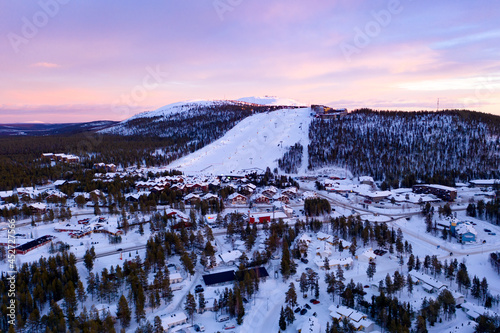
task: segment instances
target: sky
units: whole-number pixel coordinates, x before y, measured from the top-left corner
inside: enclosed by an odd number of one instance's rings
[[[0,1],[0,123],[39,122],[56,123],[101,120],[122,120],[142,111],[154,110],[170,103],[194,99],[236,99],[241,97],[271,95],[311,103],[351,109],[363,107],[387,110],[436,110],[439,98],[439,109],[468,109],[500,114],[500,1],[443,0],[439,1],[389,0],[301,0],[152,0],[142,3],[126,0],[92,1],[58,0],[20,1]]]

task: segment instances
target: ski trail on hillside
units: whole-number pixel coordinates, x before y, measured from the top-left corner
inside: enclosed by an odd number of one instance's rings
[[[306,150],[309,142],[308,135],[309,126],[312,119],[310,115],[310,107],[300,109],[284,109],[266,113],[256,114],[243,120],[230,130],[221,138],[199,150],[170,164],[167,168],[174,168],[189,173],[211,173],[215,174],[228,173],[244,173],[249,170],[264,170],[268,167],[274,169],[278,164],[278,159],[282,157],[289,147],[300,141]],[[307,160],[301,167],[304,171],[307,167]]]

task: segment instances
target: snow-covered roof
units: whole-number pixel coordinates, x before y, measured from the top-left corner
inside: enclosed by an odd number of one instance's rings
[[[312,241],[311,237],[308,235],[304,233],[299,239],[299,241],[301,240],[306,242],[309,243]]]
[[[317,233],[317,239],[326,241],[330,241],[333,240],[333,236],[320,231],[320,232]]]
[[[0,210],[6,209],[9,210],[13,209],[17,206],[11,203],[7,203],[7,204],[0,205]]]
[[[373,178],[370,176],[360,176],[359,179],[360,182],[374,182]]]
[[[448,191],[456,191],[456,188],[446,186],[437,184],[416,184],[419,186],[424,186],[437,189]]]
[[[349,265],[350,267],[353,263],[353,259],[351,257],[345,258],[332,258],[328,257],[329,262],[329,266],[344,266]],[[320,268],[324,267],[324,259],[319,258],[315,258],[314,263]]]
[[[360,255],[363,256],[369,259],[374,259],[376,258],[376,254],[374,253],[372,249],[367,249],[369,250],[366,250]]]
[[[43,203],[33,203],[28,206],[34,209],[43,210],[45,210],[47,206]]]
[[[162,322],[162,326],[165,327],[169,328],[169,327],[177,325],[178,323],[185,322],[187,319],[187,315],[183,312],[178,312],[176,313],[170,314],[166,316],[161,318]]]
[[[176,280],[181,279],[182,281],[182,277],[180,273],[176,272],[172,273],[169,274],[169,279],[172,280]]]
[[[391,191],[384,191],[366,192],[361,192],[360,190],[359,194],[370,198],[383,198],[388,197],[393,194],[392,193]]]
[[[219,256],[223,262],[227,263],[229,262],[233,262],[240,258],[242,254],[242,252],[238,250],[233,250],[219,255]]]
[[[500,184],[500,179],[479,179],[475,180],[472,180],[469,182],[475,185],[493,185]]]
[[[246,198],[245,196],[236,192],[228,196],[228,199],[231,200],[236,199],[234,198],[241,197]]]
[[[218,196],[212,193],[208,193],[201,197],[202,200],[208,200],[214,198],[218,198]]]
[[[52,184],[55,186],[60,186],[66,183],[66,180],[57,180]]]
[[[413,277],[426,284],[434,288],[439,289],[440,289],[447,286],[446,284],[442,282],[437,280],[430,276],[417,271],[412,270],[409,274]]]
[[[472,234],[477,236],[477,232],[473,226],[473,225],[467,222],[462,223],[458,224],[455,230],[456,233],[460,235],[462,235],[468,233],[472,233]]]
[[[8,191],[0,191],[0,198],[6,198],[14,195],[14,191],[10,190]]]
[[[190,193],[184,197],[184,200],[196,199],[200,199],[200,196],[198,194]]]
[[[496,314],[488,309],[482,306],[476,305],[470,302],[466,302],[462,304],[461,305],[463,310],[471,317],[475,319],[484,314],[491,317],[495,317]]]
[[[307,191],[302,193],[302,197],[305,199],[310,198],[316,198],[317,196],[317,194],[315,192],[311,191]]]
[[[296,187],[292,186],[290,187],[289,187],[284,190],[283,191],[283,192],[287,192],[295,194],[297,194],[298,190]]]
[[[268,186],[264,188],[263,192],[267,192],[265,191],[269,192],[276,193],[278,192],[278,189],[274,186]]]

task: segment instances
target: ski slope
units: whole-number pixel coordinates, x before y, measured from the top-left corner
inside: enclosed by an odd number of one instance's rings
[[[310,107],[299,109],[286,109],[265,113],[256,114],[246,118],[229,131],[220,139],[193,153],[171,163],[168,167],[178,169],[187,173],[210,173],[214,174],[229,173],[242,173],[251,169],[264,170],[268,167],[274,169],[278,164],[278,159],[282,157],[289,147],[299,142],[304,146],[304,151],[307,151],[309,125],[312,119]],[[307,164],[307,156],[302,160],[301,172],[305,171]]]

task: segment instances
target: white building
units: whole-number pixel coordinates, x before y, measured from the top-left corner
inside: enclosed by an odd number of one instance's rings
[[[178,313],[169,314],[161,318],[162,322],[162,326],[166,329],[169,329],[175,326],[181,325],[187,323],[187,315],[183,312],[176,312]]]
[[[367,318],[367,316],[363,313],[347,307],[340,305],[331,305],[328,309],[330,312],[330,316],[335,319],[341,321],[346,317],[349,321],[358,331],[371,332],[375,329],[375,323]]]

